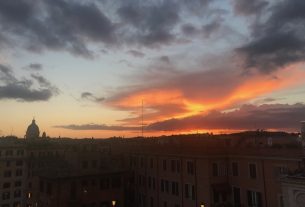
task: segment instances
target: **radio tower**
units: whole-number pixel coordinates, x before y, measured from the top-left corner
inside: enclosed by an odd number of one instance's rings
[[[144,137],[144,128],[143,115],[143,100],[142,98],[141,112],[141,129],[142,137]]]

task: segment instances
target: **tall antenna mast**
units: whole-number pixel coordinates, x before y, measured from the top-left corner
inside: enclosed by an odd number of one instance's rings
[[[143,116],[143,98],[142,101],[141,114],[142,123],[141,126],[142,124],[141,130],[142,128],[142,137],[144,137],[144,129]]]

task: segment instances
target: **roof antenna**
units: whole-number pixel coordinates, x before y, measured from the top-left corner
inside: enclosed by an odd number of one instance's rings
[[[142,120],[141,127],[142,133],[142,137],[144,137],[144,129],[143,116],[143,100],[142,98],[141,112],[141,122]]]

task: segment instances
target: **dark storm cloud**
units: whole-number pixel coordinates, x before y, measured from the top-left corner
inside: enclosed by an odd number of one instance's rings
[[[14,76],[14,75],[10,67],[0,64],[0,81],[5,82],[3,83],[7,83],[16,82],[17,80]]]
[[[4,65],[0,65],[0,99],[14,99],[20,101],[25,101],[29,102],[36,101],[45,101],[49,100],[52,96],[57,95],[59,92],[57,88],[50,83],[50,82],[40,75],[31,75],[32,79],[20,79],[16,78],[11,68]],[[36,81],[39,87],[35,89],[33,86],[34,82],[32,81]]]
[[[259,99],[254,102],[257,104],[265,104],[273,102],[284,99],[285,98],[274,98],[269,97],[265,98]]]
[[[5,45],[11,48],[17,48],[21,46],[32,52],[40,53],[46,50],[63,51],[67,51],[75,55],[91,58],[95,57],[95,53],[90,47],[91,44],[100,44],[109,48],[113,47],[115,48],[124,45],[135,45],[153,48],[179,42],[179,34],[175,30],[176,26],[182,23],[185,18],[189,18],[195,16],[209,15],[214,12],[209,8],[209,4],[213,1],[201,0],[186,0],[180,1],[172,0],[150,1],[128,0],[116,1],[115,5],[112,1],[102,1],[46,0],[39,1],[31,0],[22,0],[18,1],[2,0],[0,4],[0,45]],[[179,17],[183,14],[183,18]]]
[[[305,105],[302,103],[292,105],[286,104],[271,104],[269,105],[265,104],[260,106],[250,105],[245,105],[238,109],[231,112],[226,112],[212,111],[205,115],[198,115],[180,119],[171,119],[164,121],[154,123],[147,126],[146,130],[159,131],[191,130],[194,129],[217,129],[240,130],[266,129],[289,130],[298,130],[300,121],[305,120]]]
[[[244,0],[233,0],[234,2],[234,12],[239,15],[253,15],[257,14],[263,10],[268,4],[268,2],[263,0],[254,0],[250,1]]]
[[[218,31],[221,26],[223,20],[222,18],[219,18],[215,19],[209,23],[205,25],[202,26],[202,32],[206,38],[208,38],[212,35],[217,31]]]
[[[129,54],[135,57],[140,58],[144,57],[145,55],[145,54],[139,51],[135,50],[129,50],[128,53]]]
[[[47,89],[29,89],[27,85],[25,84],[20,83],[18,84],[8,84],[4,86],[0,86],[0,99],[14,99],[22,101],[29,101],[27,102],[36,101],[44,101],[49,100],[52,96],[53,94],[51,90]]]
[[[24,68],[24,69],[36,71],[41,71],[43,69],[43,65],[38,63],[32,63],[30,64],[25,67]]]
[[[305,23],[305,1],[301,0],[286,0],[278,3],[270,8],[270,17],[264,22],[258,23],[254,25],[253,30],[252,41],[237,49],[237,52],[245,59],[245,68],[256,68],[261,71],[267,73],[286,66],[292,64],[304,61],[305,59],[305,29],[304,31]]]
[[[219,17],[214,19],[208,23],[201,26],[201,28],[198,28],[190,23],[184,24],[181,26],[181,30],[184,35],[189,36],[197,36],[199,35],[204,37],[205,38],[209,38],[211,37],[220,30],[221,27],[223,22],[223,18]]]
[[[93,56],[92,52],[88,49],[86,45],[88,41],[95,42],[101,42],[107,44],[111,44],[115,42],[114,31],[114,26],[110,20],[98,9],[94,3],[70,1],[66,0],[46,0],[42,1],[26,0],[16,1],[4,0],[0,2],[0,11],[1,35],[8,39],[13,33],[13,38],[25,45],[26,48],[32,51],[39,52],[46,49],[57,50],[66,50],[74,54],[89,57]]]
[[[199,31],[198,30],[195,26],[189,23],[182,25],[181,28],[182,32],[186,35],[189,36],[193,36],[197,34],[198,34]]]
[[[40,87],[48,88],[48,89],[52,91],[53,94],[57,94],[59,93],[59,89],[51,84],[46,78],[38,74],[31,74],[31,77],[35,80],[36,80]]]
[[[119,8],[117,12],[123,22],[128,25],[128,27],[132,26],[134,30],[131,35],[136,39],[132,39],[137,43],[142,44],[146,46],[158,46],[161,44],[168,44],[174,41],[176,38],[172,31],[174,27],[179,21],[179,9],[180,9],[179,5],[173,1],[162,1],[159,3],[154,4],[134,3],[133,4],[127,1],[129,3],[124,4]]]
[[[103,97],[98,97],[93,94],[90,92],[84,92],[81,94],[81,98],[84,99],[89,100],[95,102],[100,102],[105,100],[105,98]]]
[[[69,125],[62,125],[54,126],[54,128],[60,128],[72,130],[94,130],[111,131],[132,131],[139,130],[142,128],[138,127],[121,126],[113,125],[108,126],[110,125],[100,124],[90,124],[78,125],[73,124]]]
[[[169,57],[167,56],[161,56],[160,59],[160,61],[166,64],[170,64],[170,62],[171,62]]]

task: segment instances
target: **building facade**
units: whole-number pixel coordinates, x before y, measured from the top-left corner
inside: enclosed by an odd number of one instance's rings
[[[305,206],[302,191],[303,180],[294,178],[293,183],[291,176],[304,167],[304,149],[298,141],[298,134],[255,132],[245,133],[229,135],[188,135],[152,138],[121,139],[117,138],[101,140],[89,139],[35,139],[18,139],[13,137],[0,139],[0,207],[128,207],[216,207],[224,206],[247,207],[282,207],[297,206]]]

